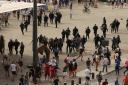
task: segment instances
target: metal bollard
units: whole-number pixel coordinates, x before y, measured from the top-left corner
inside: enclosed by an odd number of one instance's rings
[[[71,80],[71,85],[74,85],[74,80]]]
[[[67,85],[66,81],[65,83],[64,81],[64,85]]]
[[[78,79],[78,84],[81,84],[81,78]]]

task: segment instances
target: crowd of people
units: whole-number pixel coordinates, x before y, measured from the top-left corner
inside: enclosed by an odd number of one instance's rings
[[[55,38],[48,38],[42,34],[38,36],[38,46],[40,46],[44,45],[48,47],[53,55],[53,57],[48,60],[46,60],[46,56],[45,54],[39,59],[37,68],[35,69],[34,70],[33,66],[28,66],[29,71],[25,72],[25,75],[23,72],[24,72],[24,64],[23,57],[25,45],[17,39],[13,40],[14,39],[10,39],[8,43],[8,55],[5,49],[5,39],[3,35],[0,35],[0,52],[2,56],[2,62],[5,74],[6,79],[7,78],[11,76],[11,80],[14,81],[20,73],[23,73],[21,76],[19,80],[19,85],[29,85],[30,79],[32,79],[36,85],[40,82],[42,76],[44,76],[44,79],[47,80],[52,81],[54,85],[59,85],[58,82],[60,82],[59,77],[59,70],[63,72],[62,76],[64,81],[66,78],[75,77],[79,66],[78,59],[80,58],[81,62],[84,62],[86,46],[87,42],[89,42],[90,38],[90,33],[93,32],[94,36],[93,40],[94,48],[95,51],[88,57],[86,58],[85,81],[86,85],[90,85],[91,76],[93,75],[92,70],[99,72],[96,76],[99,85],[108,85],[109,81],[106,79],[103,80],[103,75],[101,74],[109,71],[109,67],[112,63],[112,56],[115,64],[114,68],[113,66],[117,78],[120,74],[120,70],[122,59],[122,51],[120,46],[121,40],[120,35],[115,36],[110,40],[108,40],[107,32],[111,30],[111,33],[118,33],[120,26],[121,22],[117,19],[114,19],[110,25],[110,29],[108,25],[105,16],[103,19],[103,23],[99,27],[96,23],[91,30],[89,25],[84,31],[85,31],[84,35],[82,35],[79,31],[79,27],[74,27],[71,31],[69,26],[67,29],[63,29],[61,33],[61,37],[56,36]],[[37,22],[38,26],[41,26],[43,21],[44,28],[45,27],[49,26],[49,22],[51,24],[55,23],[55,27],[57,28],[58,27],[58,23],[61,23],[62,15],[63,14],[59,11],[55,11],[45,12],[45,10],[41,8],[42,9],[39,8],[37,15]],[[24,35],[24,30],[28,31],[28,27],[31,23],[31,20],[33,16],[32,10],[28,9],[24,9],[26,10],[22,10],[14,11],[13,13],[15,18],[16,16],[19,21],[22,14],[22,21],[19,26],[23,35]],[[5,13],[0,16],[0,28],[5,27],[9,25],[8,18],[9,20],[10,13]],[[64,6],[68,7],[70,6],[70,12],[72,9],[72,2],[71,5],[69,0],[60,0],[59,3],[59,7],[63,7]],[[61,53],[63,53],[64,44],[66,44],[66,56],[63,61],[64,65],[62,69],[59,64],[61,63],[60,60]],[[123,81],[124,85],[127,85],[128,75],[125,74],[128,70],[128,59],[125,63],[125,67],[126,69],[124,72],[125,77]],[[107,3],[112,3],[112,5],[117,7],[120,5],[123,9],[123,1],[111,1]],[[90,1],[90,6],[95,4],[96,6],[96,2]],[[119,85],[118,77],[115,82],[115,85]],[[128,31],[128,18],[126,21],[126,28]],[[14,57],[12,56],[16,56],[18,58],[15,60],[10,58]],[[99,30],[102,32],[101,35],[97,33],[100,31]],[[78,0],[78,4],[79,3],[83,2],[80,0]],[[55,0],[54,4],[56,5],[57,4],[56,0]],[[29,0],[23,0],[29,2],[31,1]],[[73,54],[77,54],[74,58]],[[72,18],[72,16],[69,17]],[[109,43],[111,42],[112,44]],[[15,49],[15,54],[14,52]]]

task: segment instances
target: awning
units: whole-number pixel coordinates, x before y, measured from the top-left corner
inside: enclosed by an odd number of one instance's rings
[[[18,10],[29,8],[33,8],[33,3],[21,2],[14,2],[4,1],[0,1],[0,13],[9,12],[13,11]],[[37,6],[45,6],[45,4],[39,4],[38,2]]]

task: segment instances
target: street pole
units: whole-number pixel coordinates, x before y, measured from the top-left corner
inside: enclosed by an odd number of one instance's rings
[[[38,61],[38,57],[37,44],[37,0],[33,0],[33,67],[36,68],[37,66]]]

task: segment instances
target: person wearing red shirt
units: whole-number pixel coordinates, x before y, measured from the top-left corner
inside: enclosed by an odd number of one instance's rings
[[[108,82],[106,78],[105,81],[101,84],[104,85],[108,85]]]

